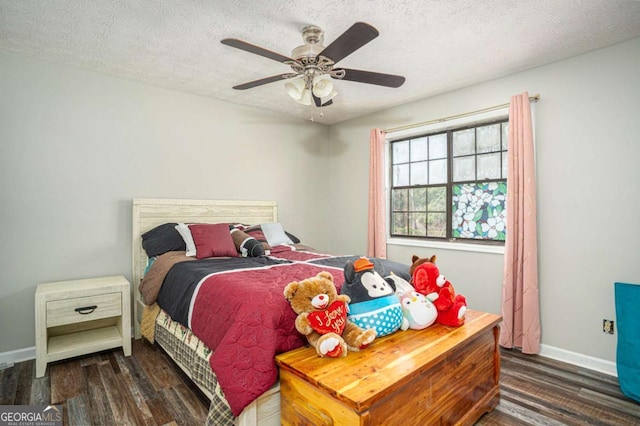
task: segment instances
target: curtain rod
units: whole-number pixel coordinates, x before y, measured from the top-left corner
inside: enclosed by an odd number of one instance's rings
[[[504,104],[498,105],[465,113],[450,116],[419,123],[412,124],[388,129],[385,129],[384,132],[386,133],[414,128],[431,124],[443,122],[451,120],[477,114],[497,110],[509,106],[509,102]],[[536,94],[529,97],[529,102],[537,102],[540,98],[540,94]]]

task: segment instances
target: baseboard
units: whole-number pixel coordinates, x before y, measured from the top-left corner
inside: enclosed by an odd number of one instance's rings
[[[16,363],[29,360],[36,358],[35,353],[35,346],[31,347],[25,348],[0,353],[0,369],[2,369],[2,366],[8,367],[12,366]]]
[[[581,367],[617,377],[617,368],[616,363],[582,354],[551,346],[542,344],[539,355],[552,359],[564,362]]]

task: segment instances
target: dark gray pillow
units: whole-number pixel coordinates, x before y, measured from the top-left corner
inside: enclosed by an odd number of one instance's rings
[[[142,235],[142,245],[147,254],[148,257],[155,257],[170,251],[186,251],[186,245],[184,240],[175,228],[178,223],[166,223],[153,228]]]

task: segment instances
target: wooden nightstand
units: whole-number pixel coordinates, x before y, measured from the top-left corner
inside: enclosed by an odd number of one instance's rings
[[[46,283],[38,285],[35,295],[36,361],[36,377],[41,377],[45,374],[47,363],[85,354],[122,346],[125,356],[131,355],[131,329],[130,284],[123,275],[89,279]]]

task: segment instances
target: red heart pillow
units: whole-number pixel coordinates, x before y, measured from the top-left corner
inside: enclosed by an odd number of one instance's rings
[[[333,332],[341,336],[346,325],[347,315],[347,308],[344,302],[336,300],[325,310],[321,311],[316,311],[309,313],[308,318],[313,329],[320,334],[325,334]]]

